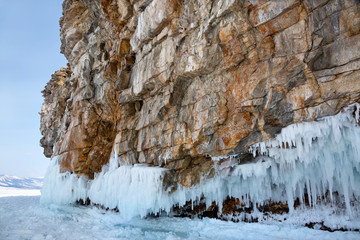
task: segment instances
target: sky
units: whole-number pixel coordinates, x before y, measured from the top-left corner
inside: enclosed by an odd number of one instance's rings
[[[40,130],[40,111],[43,100],[41,92],[55,71],[66,65],[67,61],[60,52],[59,19],[62,15],[61,0],[0,0],[0,174],[30,177],[44,176],[49,160],[43,156],[43,150],[40,146],[39,141],[41,137]]]

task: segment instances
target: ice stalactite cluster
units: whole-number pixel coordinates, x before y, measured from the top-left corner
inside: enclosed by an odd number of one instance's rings
[[[68,172],[64,173],[60,173],[60,167],[58,163],[58,157],[54,157],[50,162],[50,163],[44,178],[44,182],[43,186],[41,190],[41,203],[69,204],[77,201],[81,199],[86,199],[87,197],[88,179],[85,177],[79,177],[75,174],[72,174]]]
[[[253,163],[238,163],[236,157],[230,157],[228,161],[216,162],[216,172],[215,177],[203,181],[199,184],[190,188],[179,186],[174,193],[170,193],[163,189],[163,179],[166,169],[141,165],[131,166],[119,166],[119,162],[116,157],[112,157],[110,163],[91,181],[73,174],[65,173],[60,173],[56,158],[53,159],[48,170],[42,192],[42,203],[69,203],[88,198],[93,202],[111,208],[118,208],[123,217],[145,216],[150,213],[169,212],[174,205],[183,206],[188,201],[198,202],[204,196],[209,207],[214,200],[221,210],[223,200],[230,196],[241,199],[247,205],[251,203],[262,205],[268,201],[281,202],[288,202],[290,214],[293,210],[294,203],[298,198],[301,206],[309,205],[314,208],[318,205],[344,208],[349,218],[358,215],[358,203],[360,196],[360,150],[359,103],[345,109],[336,116],[326,117],[314,122],[308,122],[291,125],[283,129],[275,139],[253,145],[250,149],[256,159]]]
[[[52,203],[59,204],[64,204],[75,203],[76,201],[89,199],[94,203],[100,204],[111,209],[117,208],[125,218],[131,218],[138,215],[143,217],[150,213],[161,211],[162,206],[160,206],[162,195],[162,181],[164,169],[157,167],[148,167],[140,164],[133,166],[127,165],[119,167],[117,158],[112,156],[108,165],[104,166],[101,172],[95,176],[94,180],[90,180],[84,177],[78,178],[76,174],[64,173],[60,173],[57,156],[52,160],[46,174],[44,185],[42,190],[41,203],[46,204]]]
[[[315,207],[318,203],[340,204],[336,201],[343,201],[346,206],[347,212],[349,216],[353,215],[351,203],[360,199],[360,129],[358,125],[360,104],[355,104],[345,109],[336,116],[323,118],[318,121],[291,125],[283,129],[281,133],[273,140],[256,144],[252,146],[250,150],[255,156],[260,155],[268,156],[270,159],[266,176],[268,182],[263,189],[271,189],[268,197],[278,201],[287,201],[291,212],[293,210],[294,200],[298,198],[301,204],[305,202],[305,193],[307,196],[308,205]],[[260,201],[265,199],[261,196]]]
[[[157,167],[147,167],[146,165],[124,166],[118,167],[118,159],[112,156],[109,166],[106,166],[101,173],[97,175],[90,185],[88,195],[92,202],[101,204],[111,209],[117,208],[125,218],[130,218],[137,215],[143,217],[150,213],[154,213],[159,212],[162,208],[162,197],[163,193],[162,188],[162,180],[165,169]]]

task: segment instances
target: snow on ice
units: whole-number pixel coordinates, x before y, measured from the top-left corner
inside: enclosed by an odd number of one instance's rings
[[[250,223],[235,223],[206,218],[202,219],[174,218],[169,217],[151,218],[135,218],[127,220],[117,213],[110,211],[105,211],[98,208],[89,206],[59,205],[50,204],[45,206],[39,204],[39,196],[34,197],[6,197],[0,198],[0,239],[5,240],[18,240],[29,239],[33,240],[76,239],[91,239],[96,240],[109,239],[139,239],[162,239],[172,240],[183,239],[196,239],[200,240],[211,239],[220,239],[224,240],[237,239],[255,240],[262,239],[272,240],[283,239],[296,239],[303,240],[320,239],[324,240],[329,239],[333,240],[338,239],[344,240],[349,239],[360,239],[360,232],[340,232],[342,231],[331,232],[311,229],[290,224],[278,223],[272,224]]]

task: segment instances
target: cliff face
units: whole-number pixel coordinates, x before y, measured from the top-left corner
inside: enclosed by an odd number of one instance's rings
[[[107,163],[113,151],[118,155],[122,164],[144,163],[169,169],[164,181],[167,187],[179,183],[185,187],[199,183],[201,176],[212,177],[213,157],[236,155],[238,162],[246,162],[254,160],[248,151],[250,145],[273,138],[283,128],[294,123],[317,120],[317,118],[336,114],[345,106],[360,101],[360,2],[355,0],[288,0],[284,1],[188,0],[65,0],[63,4],[63,16],[61,20],[61,50],[68,60],[68,66],[56,72],[43,91],[45,100],[41,110],[41,144],[47,157],[58,156],[62,173],[68,171],[91,178]]]

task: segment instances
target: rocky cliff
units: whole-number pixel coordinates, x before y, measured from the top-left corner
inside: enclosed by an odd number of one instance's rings
[[[41,142],[46,157],[59,156],[60,170],[86,176],[91,179],[107,164],[112,153],[119,157],[121,164],[145,163],[150,166],[160,166],[168,170],[163,182],[170,192],[174,192],[178,183],[187,188],[199,183],[201,178],[213,177],[213,166],[233,155],[238,163],[250,162],[255,160],[248,147],[256,143],[271,139],[285,127],[291,124],[316,120],[321,117],[335,115],[344,107],[360,101],[360,2],[356,0],[288,0],[284,1],[244,0],[98,0],[94,1],[78,0],[65,0],[63,4],[63,16],[60,21],[61,29],[61,51],[68,59],[68,66],[54,73],[43,92],[45,100],[41,110]]]

